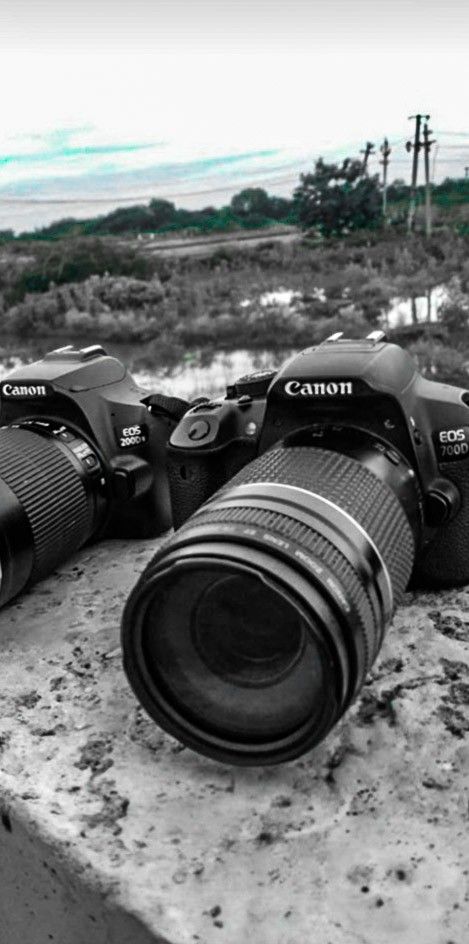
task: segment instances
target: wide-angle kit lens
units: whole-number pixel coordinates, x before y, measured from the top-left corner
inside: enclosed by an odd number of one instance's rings
[[[135,692],[154,719],[183,742],[209,756],[239,764],[275,763],[297,757],[324,737],[360,689],[410,577],[414,552],[414,514],[419,498],[412,470],[402,457],[397,466],[380,453],[364,448],[361,458],[326,449],[292,446],[273,449],[249,464],[186,523],[153,559],[128,600],[123,621],[124,665]]]
[[[39,419],[0,428],[0,605],[4,604],[26,586],[45,576],[66,559],[92,536],[102,521],[105,504],[101,489],[102,470],[100,460],[95,450],[75,431],[57,422],[46,419]]]

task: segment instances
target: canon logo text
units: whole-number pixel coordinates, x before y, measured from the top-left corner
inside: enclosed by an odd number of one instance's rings
[[[351,381],[347,381],[307,382],[302,382],[295,380],[291,380],[286,383],[284,388],[286,393],[290,396],[304,396],[308,397],[331,396],[344,396],[353,394],[353,385]]]
[[[1,386],[1,395],[8,397],[42,397],[47,396],[47,391],[45,385],[13,385],[6,383]]]

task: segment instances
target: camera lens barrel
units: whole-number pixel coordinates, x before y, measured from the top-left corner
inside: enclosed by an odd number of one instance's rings
[[[275,763],[297,757],[325,736],[359,691],[381,645],[385,631],[409,581],[414,559],[414,513],[420,500],[411,469],[403,459],[398,474],[392,464],[365,449],[354,457],[326,449],[294,446],[272,449],[248,465],[192,516],[153,559],[127,603],[123,625],[124,662],[130,680],[140,700],[156,721],[186,744],[212,757],[238,764]]]
[[[99,520],[99,503],[96,486],[96,474],[99,469],[99,461],[87,443],[76,433],[67,432],[62,425],[66,442],[54,437],[50,431],[60,429],[59,424],[37,421],[24,427],[18,426],[0,428],[0,564],[1,568],[0,605],[4,604],[27,585],[47,575],[91,537]]]

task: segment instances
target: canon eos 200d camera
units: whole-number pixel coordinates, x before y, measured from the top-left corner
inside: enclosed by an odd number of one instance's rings
[[[28,584],[47,574],[88,540],[104,536],[141,537],[157,535],[171,526],[171,509],[166,467],[165,445],[169,434],[187,406],[183,401],[146,392],[137,386],[121,362],[110,356],[98,345],[76,351],[70,346],[50,352],[42,360],[15,370],[0,383],[0,562],[1,568],[0,605],[6,602]]]
[[[409,354],[376,331],[363,340],[345,340],[338,334],[288,360],[278,372],[245,376],[228,389],[226,398],[197,405],[187,413],[172,434],[169,446],[174,517],[180,529],[151,562],[128,602],[123,625],[124,665],[137,695],[155,720],[185,743],[208,755],[237,764],[274,763],[297,757],[325,736],[359,691],[381,645],[384,634],[411,578],[435,587],[469,581],[469,392],[422,378]]]

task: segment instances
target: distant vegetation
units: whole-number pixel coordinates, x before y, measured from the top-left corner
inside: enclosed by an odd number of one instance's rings
[[[316,226],[323,235],[376,226],[381,222],[381,187],[378,177],[363,174],[361,162],[356,160],[345,160],[341,165],[327,164],[320,159],[311,173],[302,175],[291,199],[270,195],[263,188],[247,188],[234,196],[229,205],[218,208],[209,206],[199,210],[178,209],[173,202],[161,199],[151,200],[149,204],[116,209],[109,214],[85,220],[66,218],[31,232],[25,232],[16,238],[12,230],[0,230],[0,244],[18,239],[49,241],[84,236],[133,236],[141,234],[212,234],[241,230],[249,230],[283,224],[307,227]],[[437,210],[454,211],[469,201],[469,179],[446,179],[432,188],[432,199]],[[387,187],[391,221],[398,225],[403,222],[409,197],[409,187],[404,181],[396,180]],[[423,188],[418,188],[418,202],[423,203]]]
[[[293,201],[282,197],[271,196],[261,188],[248,188],[233,197],[229,206],[218,208],[209,206],[199,210],[189,210],[176,207],[174,203],[161,199],[154,199],[147,205],[138,205],[117,209],[106,215],[86,220],[79,220],[72,218],[63,219],[30,233],[23,233],[20,238],[47,240],[53,240],[65,237],[119,235],[133,235],[149,233],[168,234],[184,231],[191,233],[212,233],[234,231],[241,229],[255,229],[280,223],[287,224],[297,224],[297,217]],[[4,231],[2,240],[14,238],[12,231]]]

